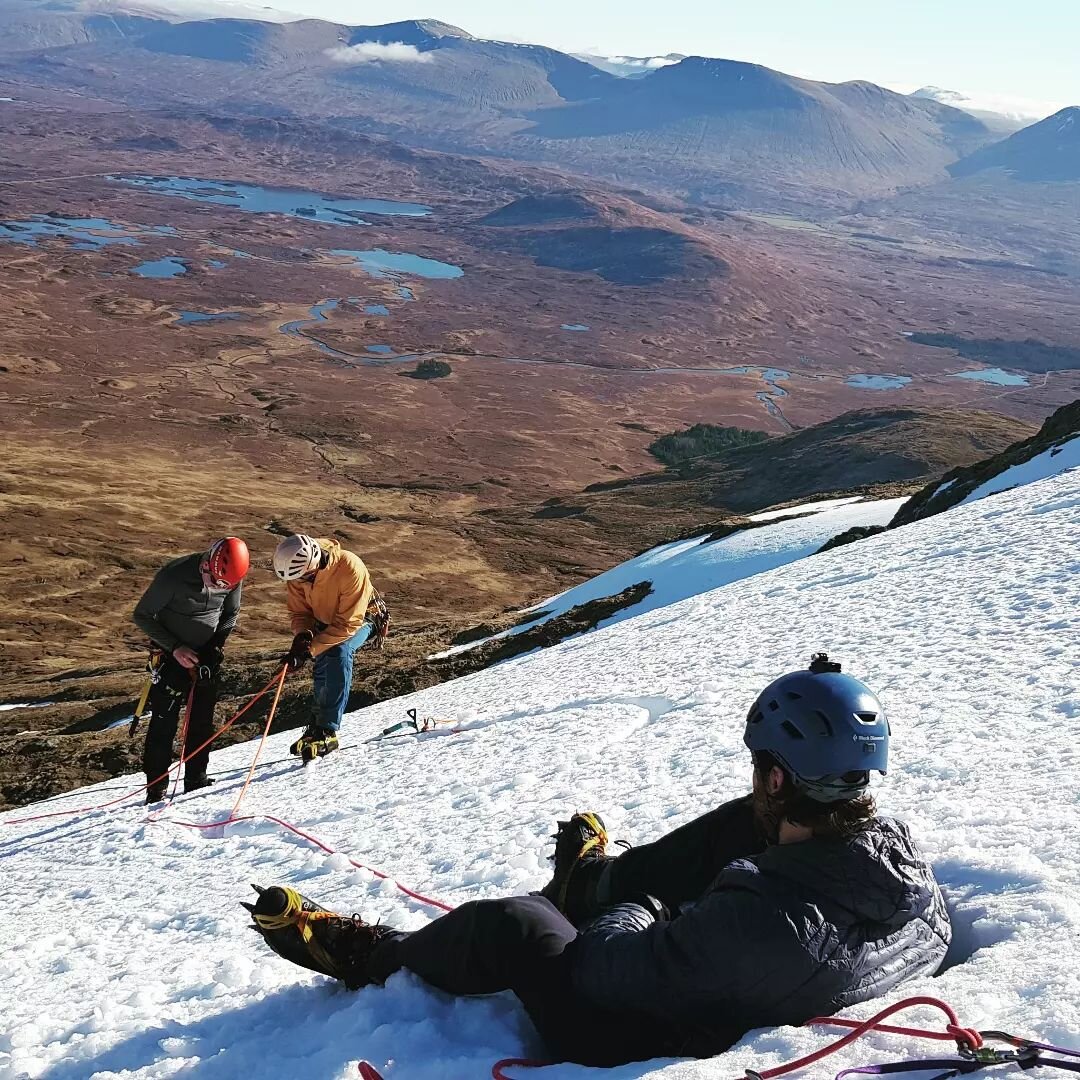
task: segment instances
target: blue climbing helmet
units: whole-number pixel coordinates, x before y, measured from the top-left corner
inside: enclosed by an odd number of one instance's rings
[[[766,751],[789,773],[796,788],[817,802],[828,803],[848,800],[860,796],[868,789],[871,770],[886,774],[890,731],[883,707],[875,694],[862,682],[841,672],[841,664],[830,661],[824,652],[813,655],[809,669],[793,672],[778,678],[762,691],[748,713],[743,743],[752,751]]]

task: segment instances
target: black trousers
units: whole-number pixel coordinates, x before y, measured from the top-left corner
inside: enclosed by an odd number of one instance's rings
[[[721,871],[734,860],[761,853],[768,844],[755,821],[751,795],[727,802],[651,843],[634,847],[605,864],[595,863],[593,872],[602,874],[596,900],[598,909],[648,894],[660,899],[674,915],[684,903],[696,901],[707,891]]]
[[[165,784],[163,777],[173,761],[173,745],[181,715],[193,686],[192,672],[179,664],[172,656],[167,655],[159,669],[160,679],[152,686],[149,699],[151,715],[144,746],[143,766],[148,784]],[[207,740],[213,732],[213,717],[217,699],[216,671],[211,670],[211,678],[195,679],[187,733],[183,751],[186,755]],[[188,760],[185,773],[185,786],[205,776],[210,754],[209,744]]]
[[[383,940],[374,951],[368,971],[381,983],[392,973],[405,967],[442,991],[457,995],[481,995],[510,990],[519,998],[548,1049],[556,1059],[605,1066],[657,1056],[670,1049],[647,1024],[637,1023],[638,1019],[606,1013],[575,996],[570,975],[573,946],[580,933],[547,899],[535,894],[494,900],[468,902],[416,932],[400,932]]]

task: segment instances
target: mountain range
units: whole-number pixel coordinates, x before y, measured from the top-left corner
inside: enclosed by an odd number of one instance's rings
[[[139,107],[194,108],[329,120],[339,126],[443,150],[480,152],[563,167],[642,187],[659,187],[711,203],[754,207],[835,206],[947,180],[950,167],[995,142],[995,131],[972,114],[928,96],[898,94],[869,82],[827,83],[798,78],[755,64],[702,57],[620,58],[649,77],[628,78],[552,48],[484,40],[435,19],[351,27],[312,19],[287,23],[231,18],[181,22],[128,7],[111,12],[60,9],[38,0],[0,0],[6,35],[0,43],[0,81],[25,79]]]

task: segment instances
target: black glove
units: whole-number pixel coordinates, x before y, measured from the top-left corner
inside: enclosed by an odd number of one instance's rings
[[[311,659],[311,645],[314,635],[309,629],[297,634],[294,638],[288,653],[283,656],[280,662],[288,668],[291,673],[297,671]]]
[[[216,673],[222,662],[224,657],[224,652],[222,647],[209,643],[198,650],[199,655],[200,667],[207,667]]]
[[[223,660],[225,644],[231,631],[222,631],[218,630],[198,651],[200,667],[209,667],[215,675]]]

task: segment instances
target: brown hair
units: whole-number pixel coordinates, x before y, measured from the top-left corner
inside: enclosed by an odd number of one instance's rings
[[[793,824],[811,829],[816,838],[837,838],[852,837],[864,831],[873,823],[876,813],[876,803],[871,795],[865,794],[849,800],[827,803],[815,800],[797,788],[790,774],[771,753],[759,750],[753,753],[753,762],[763,784],[768,773],[774,767],[779,767],[785,776],[780,792],[768,798],[776,805],[777,817],[785,818]]]

